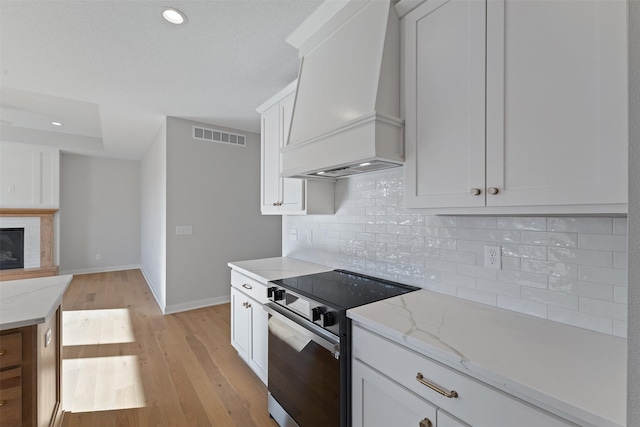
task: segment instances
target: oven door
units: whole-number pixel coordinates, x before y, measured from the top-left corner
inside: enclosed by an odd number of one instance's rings
[[[339,339],[311,322],[272,303],[266,303],[264,309],[269,313],[268,330],[268,372],[269,412],[282,427],[296,426],[305,427],[315,427],[340,426],[340,343]]]

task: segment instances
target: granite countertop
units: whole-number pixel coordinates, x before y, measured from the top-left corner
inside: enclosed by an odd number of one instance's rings
[[[242,261],[228,263],[228,266],[254,279],[262,282],[274,280],[329,271],[333,270],[333,268],[322,265],[287,257],[276,257],[270,258]]]
[[[486,383],[581,425],[604,427],[619,427],[625,425],[626,413],[626,341],[616,337],[516,313],[424,290],[348,310],[349,317],[366,328]]]
[[[72,275],[16,280],[0,282],[0,331],[43,323],[51,316],[62,301],[62,297],[73,277]]]

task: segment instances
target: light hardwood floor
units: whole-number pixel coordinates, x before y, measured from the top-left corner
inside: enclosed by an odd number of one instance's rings
[[[230,305],[226,304],[170,315],[162,315],[140,271],[128,271],[75,276],[64,296],[63,305],[63,406],[66,412],[63,426],[68,427],[146,426],[258,426],[273,427],[278,425],[269,417],[266,407],[266,387],[243,362],[230,344]]]

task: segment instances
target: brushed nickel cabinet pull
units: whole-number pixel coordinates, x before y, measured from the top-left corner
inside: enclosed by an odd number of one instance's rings
[[[422,384],[442,395],[448,398],[457,398],[458,394],[454,389],[449,392],[427,381],[424,377],[422,373],[418,372],[416,376],[416,380]]]
[[[471,188],[470,193],[471,195],[476,196],[480,195],[481,194],[481,190],[478,188]]]
[[[419,427],[431,427],[433,426],[432,422],[428,418],[425,418],[419,423]]]
[[[251,307],[251,303],[247,302],[246,305],[247,303],[246,308],[250,308]]]
[[[495,195],[499,193],[499,189],[496,187],[489,187],[487,190],[487,192],[491,195]]]
[[[278,206],[277,202],[274,202],[273,205],[274,207]]]
[[[251,290],[252,288],[252,286],[248,284],[243,284],[242,287],[246,289]]]

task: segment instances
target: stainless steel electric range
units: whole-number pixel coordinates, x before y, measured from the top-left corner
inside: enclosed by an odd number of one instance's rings
[[[420,289],[415,287],[341,270],[327,272],[272,281],[267,291],[270,302],[264,306],[269,315],[268,370],[268,406],[270,415],[283,427],[323,427],[338,426],[345,427],[351,424],[350,402],[351,388],[351,323],[345,314],[348,309]]]

